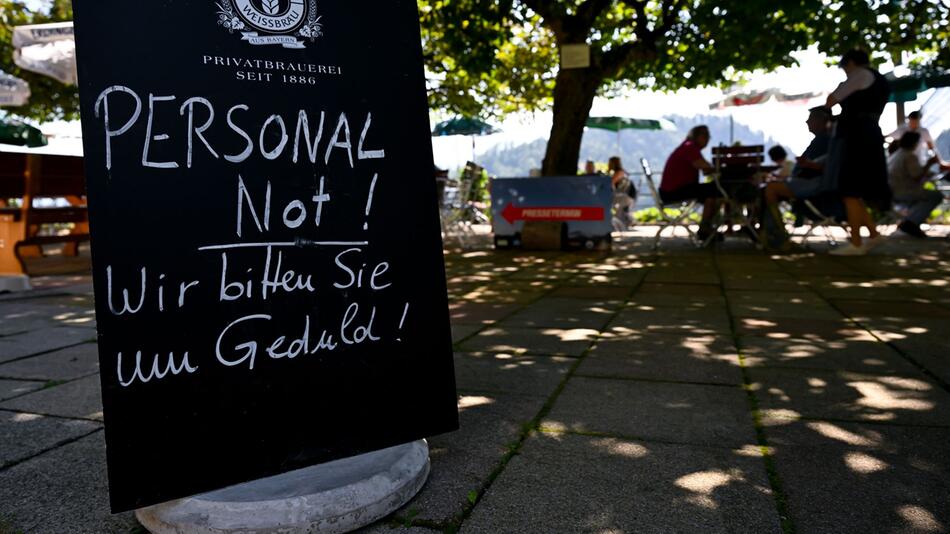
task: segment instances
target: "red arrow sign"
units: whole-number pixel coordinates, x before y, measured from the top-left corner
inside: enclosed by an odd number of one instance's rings
[[[579,206],[557,207],[517,207],[510,203],[502,210],[502,217],[511,225],[517,220],[532,221],[594,221],[603,220],[605,210],[601,207]]]

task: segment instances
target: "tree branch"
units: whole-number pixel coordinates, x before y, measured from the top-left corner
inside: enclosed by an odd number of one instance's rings
[[[524,0],[524,4],[529,8],[539,14],[542,18],[545,25],[554,33],[559,42],[563,36],[565,31],[564,24],[567,17],[566,12],[562,9],[557,0]]]
[[[585,25],[588,29],[592,28],[594,22],[600,14],[612,4],[614,0],[587,0],[577,10],[577,17],[581,23]]]
[[[656,58],[655,42],[651,41],[642,41],[638,40],[625,43],[603,54],[600,64],[600,68],[604,78],[614,78],[622,69],[627,64],[637,60],[648,60]]]

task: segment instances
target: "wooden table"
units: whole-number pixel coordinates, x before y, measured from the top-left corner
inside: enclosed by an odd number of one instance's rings
[[[2,152],[0,156],[0,272],[27,274],[24,258],[43,255],[42,245],[64,243],[63,254],[78,255],[78,244],[89,239],[88,220],[85,193],[85,182],[82,158],[72,156],[42,155]],[[70,203],[69,207],[42,208],[34,207],[35,198],[64,198]]]

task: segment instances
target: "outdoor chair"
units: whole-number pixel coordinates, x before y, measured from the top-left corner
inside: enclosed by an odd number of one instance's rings
[[[663,202],[653,178],[651,166],[645,158],[641,158],[640,162],[644,175],[644,180],[657,207],[658,217],[657,223],[659,227],[654,237],[653,249],[657,249],[661,235],[666,229],[680,227],[685,228],[691,241],[695,244],[701,244],[696,234],[690,227],[691,223],[690,216],[697,212],[698,204],[696,200],[681,201],[667,204]],[[678,209],[678,213],[670,213],[671,209]]]
[[[470,239],[474,238],[475,234],[472,225],[474,220],[472,211],[477,211],[470,199],[472,187],[477,177],[482,172],[482,168],[474,163],[468,162],[459,179],[455,181],[447,181],[444,191],[440,208],[441,222],[443,236],[447,241],[450,237],[455,237],[462,248],[468,248]]]
[[[792,203],[792,213],[807,223],[808,230],[801,235],[803,243],[807,245],[808,238],[821,232],[827,242],[831,246],[837,246],[837,241],[832,230],[836,227],[845,228],[846,217],[845,210],[842,200],[835,194],[823,194],[810,198],[797,200]]]
[[[729,234],[737,224],[758,246],[762,245],[757,237],[758,233],[755,226],[755,203],[757,196],[753,182],[762,171],[762,165],[764,161],[764,145],[752,145],[748,146],[720,146],[712,148],[713,164],[715,171],[711,176],[722,197],[724,208],[718,226],[725,225]],[[715,239],[714,235],[709,239]]]

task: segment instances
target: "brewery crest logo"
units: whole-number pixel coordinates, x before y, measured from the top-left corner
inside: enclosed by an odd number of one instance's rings
[[[231,33],[240,32],[244,41],[248,41],[252,45],[278,45],[285,48],[298,49],[305,49],[306,41],[313,42],[322,35],[321,17],[317,13],[316,0],[220,0],[217,4],[218,23]]]

